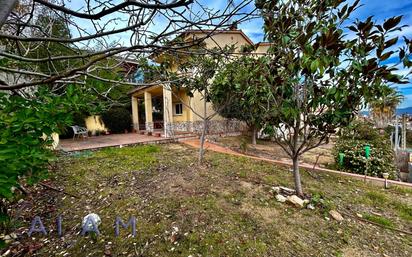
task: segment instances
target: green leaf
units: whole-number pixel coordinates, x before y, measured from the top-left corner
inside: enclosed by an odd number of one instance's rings
[[[401,16],[398,16],[390,18],[384,22],[383,27],[386,31],[390,30],[396,27],[400,22],[402,18],[402,14]]]

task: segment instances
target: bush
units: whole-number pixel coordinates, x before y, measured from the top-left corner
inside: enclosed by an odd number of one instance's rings
[[[22,179],[26,179],[27,182],[32,183],[43,178],[47,171],[49,164],[55,157],[50,147],[53,141],[51,136],[53,132],[61,133],[62,128],[72,123],[72,112],[75,112],[84,107],[84,101],[81,97],[79,90],[74,85],[67,88],[65,95],[58,97],[41,87],[34,97],[27,99],[20,96],[0,93],[0,158],[2,165],[0,165],[0,198],[5,198],[9,199],[13,197],[13,192],[12,187],[17,188]]]
[[[102,114],[102,119],[106,127],[113,133],[120,133],[130,129],[132,122],[131,117],[131,113],[125,108],[119,107],[115,107]]]
[[[396,170],[394,153],[391,147],[390,141],[386,134],[381,135],[371,124],[364,122],[357,121],[346,128],[342,129],[342,130],[334,148],[334,154],[338,169],[352,173],[365,174],[366,167],[367,169],[366,175],[373,176],[382,177],[382,173],[389,173],[391,179],[396,178]],[[369,161],[365,156],[365,145],[369,145],[371,150]],[[344,153],[343,165],[339,166],[339,153]]]

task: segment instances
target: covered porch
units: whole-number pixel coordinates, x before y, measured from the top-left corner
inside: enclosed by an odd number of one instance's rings
[[[183,91],[174,90],[173,92],[161,85],[155,85],[153,86],[148,86],[135,89],[130,92],[132,105],[132,114],[133,126],[136,131],[143,131],[146,133],[161,133],[163,137],[171,138],[176,134],[189,133],[190,129],[183,124],[189,124],[192,120],[192,115],[187,106],[191,104],[189,98]],[[177,128],[176,124],[181,124]]]

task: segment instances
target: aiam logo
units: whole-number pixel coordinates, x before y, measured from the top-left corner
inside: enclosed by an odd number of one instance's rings
[[[94,213],[90,213],[83,218],[82,222],[82,226],[81,235],[84,236],[89,233],[95,233],[97,236],[100,235],[99,225],[101,224],[101,220],[99,216]],[[117,238],[120,234],[120,227],[127,229],[131,226],[131,233],[134,238],[136,235],[136,218],[132,216],[129,219],[127,223],[124,223],[122,219],[118,216],[117,216],[114,223],[114,233]],[[48,235],[47,231],[41,219],[39,216],[35,216],[31,223],[30,230],[29,228],[28,234],[30,237],[34,233],[40,233],[46,236]],[[57,234],[59,237],[63,236],[63,219],[60,214],[56,219]]]

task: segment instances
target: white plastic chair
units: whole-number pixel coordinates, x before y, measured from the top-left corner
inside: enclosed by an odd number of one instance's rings
[[[79,138],[81,137],[79,136],[86,137],[88,136],[88,132],[86,128],[85,127],[81,127],[76,125],[75,126],[71,126],[71,129],[72,127],[74,133],[73,137],[73,141],[77,135],[78,139]]]

